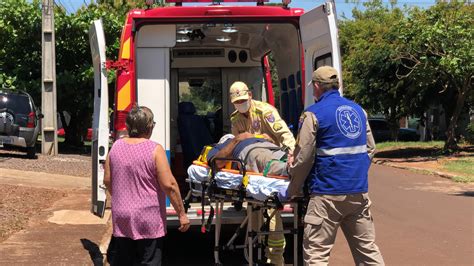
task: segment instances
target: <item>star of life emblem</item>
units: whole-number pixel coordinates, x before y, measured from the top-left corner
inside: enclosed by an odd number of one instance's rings
[[[354,139],[360,136],[362,132],[362,123],[361,119],[359,115],[353,107],[344,105],[337,108],[336,113],[336,121],[339,129],[342,134],[347,138]]]

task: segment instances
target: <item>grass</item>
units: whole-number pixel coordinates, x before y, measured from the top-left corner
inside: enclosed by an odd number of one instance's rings
[[[386,142],[376,143],[376,149],[380,151],[383,150],[389,150],[405,148],[443,148],[444,144],[444,141],[440,141],[418,142],[414,141],[408,142],[404,142],[401,141],[397,142]]]
[[[447,162],[443,163],[443,168],[450,172],[456,173],[456,177],[452,179],[457,182],[474,182],[474,158],[470,157],[466,158],[463,158],[455,160],[445,161]]]
[[[407,162],[421,158],[436,158],[437,163],[436,166],[430,165],[429,163],[420,165],[418,161],[418,166],[426,169],[414,171],[423,174],[433,174],[437,171],[445,172],[450,174],[453,181],[463,183],[469,183],[474,182],[474,151],[473,146],[469,146],[469,144],[463,143],[459,144],[462,150],[454,156],[443,153],[444,141],[432,141],[430,142],[384,142],[376,144],[377,151],[376,158],[405,160]]]

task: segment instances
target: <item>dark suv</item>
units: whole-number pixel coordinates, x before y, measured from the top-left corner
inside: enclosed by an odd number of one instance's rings
[[[396,140],[392,138],[388,122],[382,118],[369,118],[368,121],[372,131],[374,138],[376,142],[394,141]],[[415,129],[407,128],[399,128],[397,137],[399,141],[418,141],[420,136],[417,133]]]
[[[28,158],[35,158],[36,151],[35,146],[38,135],[40,131],[40,120],[43,116],[36,107],[31,96],[27,92],[9,90],[5,89],[0,89],[0,148],[7,146],[21,147],[26,150]]]

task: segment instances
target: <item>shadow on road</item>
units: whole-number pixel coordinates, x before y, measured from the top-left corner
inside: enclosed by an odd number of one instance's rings
[[[94,266],[102,266],[103,264],[103,256],[100,250],[98,245],[91,241],[87,239],[82,239],[80,240],[85,250],[86,249],[88,251]]]
[[[474,197],[474,191],[466,191],[462,192],[456,193],[453,195],[459,196]]]
[[[436,159],[432,157],[438,157],[442,155],[442,150],[439,148],[428,148],[424,149],[416,148],[402,148],[404,149],[400,149],[384,151],[377,152],[375,155],[376,158],[400,158],[407,159],[412,158],[423,157],[424,158],[420,158],[416,161],[422,160],[426,160],[426,161]]]

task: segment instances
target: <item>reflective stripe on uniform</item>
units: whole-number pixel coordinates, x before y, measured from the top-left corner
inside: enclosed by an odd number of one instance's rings
[[[316,151],[318,156],[330,156],[348,154],[352,154],[367,153],[367,146],[365,145],[360,145],[358,146],[344,147],[338,148],[326,149],[318,148]]]
[[[268,239],[268,246],[271,247],[284,247],[285,245],[285,240],[284,238],[282,239],[275,240],[273,239]]]

